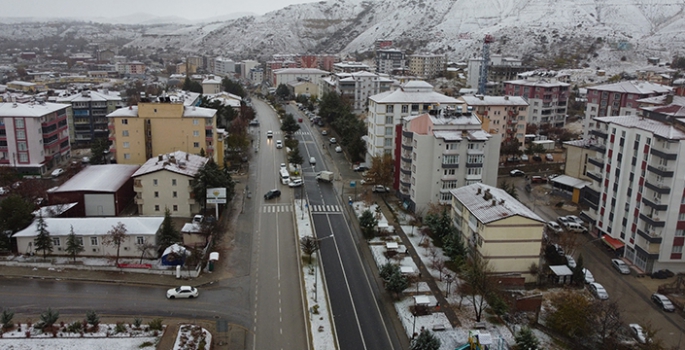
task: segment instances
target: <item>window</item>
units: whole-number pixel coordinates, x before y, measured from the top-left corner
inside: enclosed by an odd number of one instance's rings
[[[408,113],[408,105],[402,105],[401,109],[401,113]]]
[[[457,180],[452,180],[448,181],[443,181],[442,184],[442,189],[455,189],[458,187],[457,184]]]
[[[172,194],[172,196],[173,198],[177,198],[177,191],[173,191]]]
[[[481,145],[477,143],[469,143],[468,145],[468,149],[473,150],[479,150]]]
[[[455,175],[456,173],[456,169],[444,169],[444,176],[446,176]]]
[[[160,206],[158,205],[154,205],[154,210],[158,212],[160,211]]]
[[[172,179],[172,186],[176,186],[177,184],[177,180],[176,179]]]
[[[137,236],[136,239],[136,244],[141,245],[145,243],[144,237],[140,236]]]
[[[467,168],[467,175],[481,175],[482,173],[482,168]]]
[[[178,211],[178,205],[173,205],[173,211]]]
[[[28,154],[24,152],[20,152],[22,153],[19,153],[19,161],[23,163],[28,162]]]
[[[130,148],[130,143],[128,142],[123,142],[123,148]]]
[[[392,134],[392,127],[385,127],[384,135],[387,136],[391,136]]]
[[[16,130],[16,136],[18,140],[22,140],[26,139],[25,132],[25,130]]]
[[[394,105],[386,105],[386,113],[393,113],[394,111]]]
[[[392,138],[385,138],[384,141],[384,147],[392,147]]]
[[[76,240],[77,244],[81,245],[82,247],[84,243],[83,242],[83,237],[76,237]]]
[[[673,246],[672,249],[672,253],[682,253],[683,249],[683,246]]]
[[[685,230],[681,229],[677,229],[675,232],[675,237],[684,237],[685,235]]]
[[[128,120],[127,119],[123,119],[121,120],[123,125],[127,125],[128,124]]]
[[[96,237],[90,237],[90,245],[93,246],[97,246],[98,244],[98,238]]]
[[[124,159],[131,159],[130,153],[124,153]]]
[[[193,119],[193,125],[199,125],[199,120],[197,119]]]
[[[124,137],[128,137],[129,135],[129,131],[127,130],[123,130],[122,132],[122,136]]]
[[[157,198],[159,198],[159,192],[157,191],[154,192],[154,197]]]
[[[459,155],[444,155],[442,160],[442,164],[458,164],[459,162]]]
[[[157,179],[153,179],[153,186],[157,186],[158,184],[158,180]]]
[[[56,237],[52,239],[53,243],[53,246],[59,246],[61,245],[60,238]]]
[[[199,148],[200,146],[199,142],[193,142],[193,147],[195,148]]]
[[[199,131],[195,130],[193,132],[193,136],[195,137],[199,137]]]
[[[385,119],[385,124],[393,124],[393,116],[386,116]]]
[[[27,143],[25,141],[21,141],[17,143],[18,150],[21,151],[26,151],[27,149]]]

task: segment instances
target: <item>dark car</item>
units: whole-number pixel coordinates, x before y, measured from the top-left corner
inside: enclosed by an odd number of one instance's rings
[[[274,199],[272,198],[280,197],[281,193],[281,191],[277,189],[272,189],[265,194],[264,197],[265,200]]]
[[[533,160],[537,162],[541,162],[542,160],[541,156],[539,154],[535,154],[533,157]]]
[[[369,170],[369,168],[365,166],[358,166],[353,169],[356,172],[363,172]]]
[[[674,312],[675,308],[671,301],[665,296],[661,294],[657,293],[656,293],[651,296],[652,301],[665,311],[670,312]]]
[[[547,183],[547,178],[546,178],[542,176],[532,176],[531,179],[531,183]]]

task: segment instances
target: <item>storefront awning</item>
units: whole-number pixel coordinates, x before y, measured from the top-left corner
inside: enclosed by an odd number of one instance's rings
[[[624,243],[619,240],[612,237],[608,235],[603,235],[602,238],[603,242],[607,244],[612,249],[616,250],[620,249],[624,247]]]

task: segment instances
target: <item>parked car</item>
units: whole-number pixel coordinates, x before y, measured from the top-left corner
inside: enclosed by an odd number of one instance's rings
[[[328,134],[327,130],[322,130],[321,134],[324,136],[328,135]]]
[[[563,247],[556,243],[553,244],[558,254],[563,257],[565,254]]]
[[[336,146],[335,151],[336,153],[340,153],[342,152],[342,148],[340,146]]]
[[[588,284],[588,288],[593,295],[597,298],[601,300],[606,300],[610,297],[604,287],[600,284],[595,282]]]
[[[577,263],[574,258],[570,255],[567,255],[565,256],[567,261],[567,266],[572,269],[576,268],[577,264]]]
[[[629,327],[632,334],[639,343],[644,344],[647,342],[647,338],[646,334],[641,326],[637,324],[629,324]]]
[[[554,161],[554,158],[552,154],[551,153],[547,153],[545,156],[545,159],[548,161]]]
[[[584,275],[585,283],[593,283],[595,280],[593,275],[587,268],[583,268],[583,270],[582,270]]]
[[[529,160],[529,159],[528,155],[524,154],[520,157],[520,158],[522,162],[528,162]]]
[[[250,126],[259,126],[259,121],[256,119],[252,119],[249,123]]]
[[[630,269],[627,264],[623,261],[619,259],[612,259],[611,261],[611,265],[618,271],[622,274],[626,274],[626,275],[630,274]]]
[[[353,170],[356,172],[363,172],[368,170],[370,169],[366,166],[358,165],[360,166],[356,166]]]
[[[286,163],[280,163],[280,169],[286,169]]]
[[[652,301],[659,306],[665,311],[670,312],[674,312],[675,308],[671,301],[665,295],[657,293],[653,293],[651,297]]]
[[[531,176],[531,183],[547,183],[547,179],[545,177],[541,176]]]
[[[524,174],[526,173],[518,169],[515,169],[510,171],[510,176],[513,177],[518,177],[526,175]]]
[[[507,160],[507,162],[513,163],[520,162],[521,160],[520,158],[516,157],[508,157]]]
[[[389,188],[381,185],[375,185],[372,190],[372,192],[377,193],[385,193],[389,192]]]
[[[264,195],[264,199],[267,200],[275,198],[280,197],[281,193],[281,191],[277,189],[273,189],[269,191]]]
[[[180,286],[175,288],[169,289],[166,294],[167,299],[184,298],[195,298],[199,296],[199,292],[195,287],[189,286]]]
[[[332,145],[333,144],[337,143],[337,142],[336,138],[330,138],[329,141]]]
[[[288,186],[292,188],[295,187],[299,187],[303,185],[303,180],[300,178],[291,178],[290,182],[289,182]]]
[[[547,228],[552,231],[556,233],[562,233],[563,231],[562,227],[556,222],[554,221],[551,221],[547,222]]]
[[[580,233],[588,233],[587,228],[575,222],[571,221],[566,224],[566,229],[571,232]]]
[[[64,173],[65,172],[64,169],[60,168],[57,168],[51,172],[51,175],[54,179],[54,177],[58,177]]]
[[[566,218],[579,224],[580,225],[584,225],[585,223],[582,219],[577,216],[573,215],[567,215]]]
[[[533,160],[537,162],[541,162],[542,160],[541,156],[539,154],[535,154],[533,157]]]
[[[571,220],[564,216],[560,217],[558,217],[557,220],[563,227],[566,227],[571,221]]]
[[[204,220],[204,215],[195,215],[192,220],[193,223],[198,223],[198,224],[203,222]]]
[[[6,187],[0,187],[0,196],[3,196],[8,194],[9,193],[9,189]]]

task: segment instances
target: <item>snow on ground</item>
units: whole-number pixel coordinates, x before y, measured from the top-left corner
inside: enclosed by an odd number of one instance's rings
[[[57,331],[57,338],[53,338],[53,333],[44,333],[25,324],[18,324],[15,328],[2,334],[0,341],[0,348],[4,350],[65,350],[78,349],[101,350],[116,350],[154,349],[160,337],[152,335],[154,331],[133,330],[126,325],[127,332],[114,334],[115,324],[100,324],[98,332],[87,332],[82,334]],[[26,337],[26,331],[30,331],[30,338]],[[145,343],[149,342],[150,346],[140,347]]]
[[[179,350],[194,349],[188,344],[192,341],[195,345],[196,350],[200,342],[204,339],[205,343],[206,344],[211,346],[212,342],[212,336],[210,332],[200,326],[187,324],[181,324],[177,333],[176,340],[174,346],[174,350]]]

